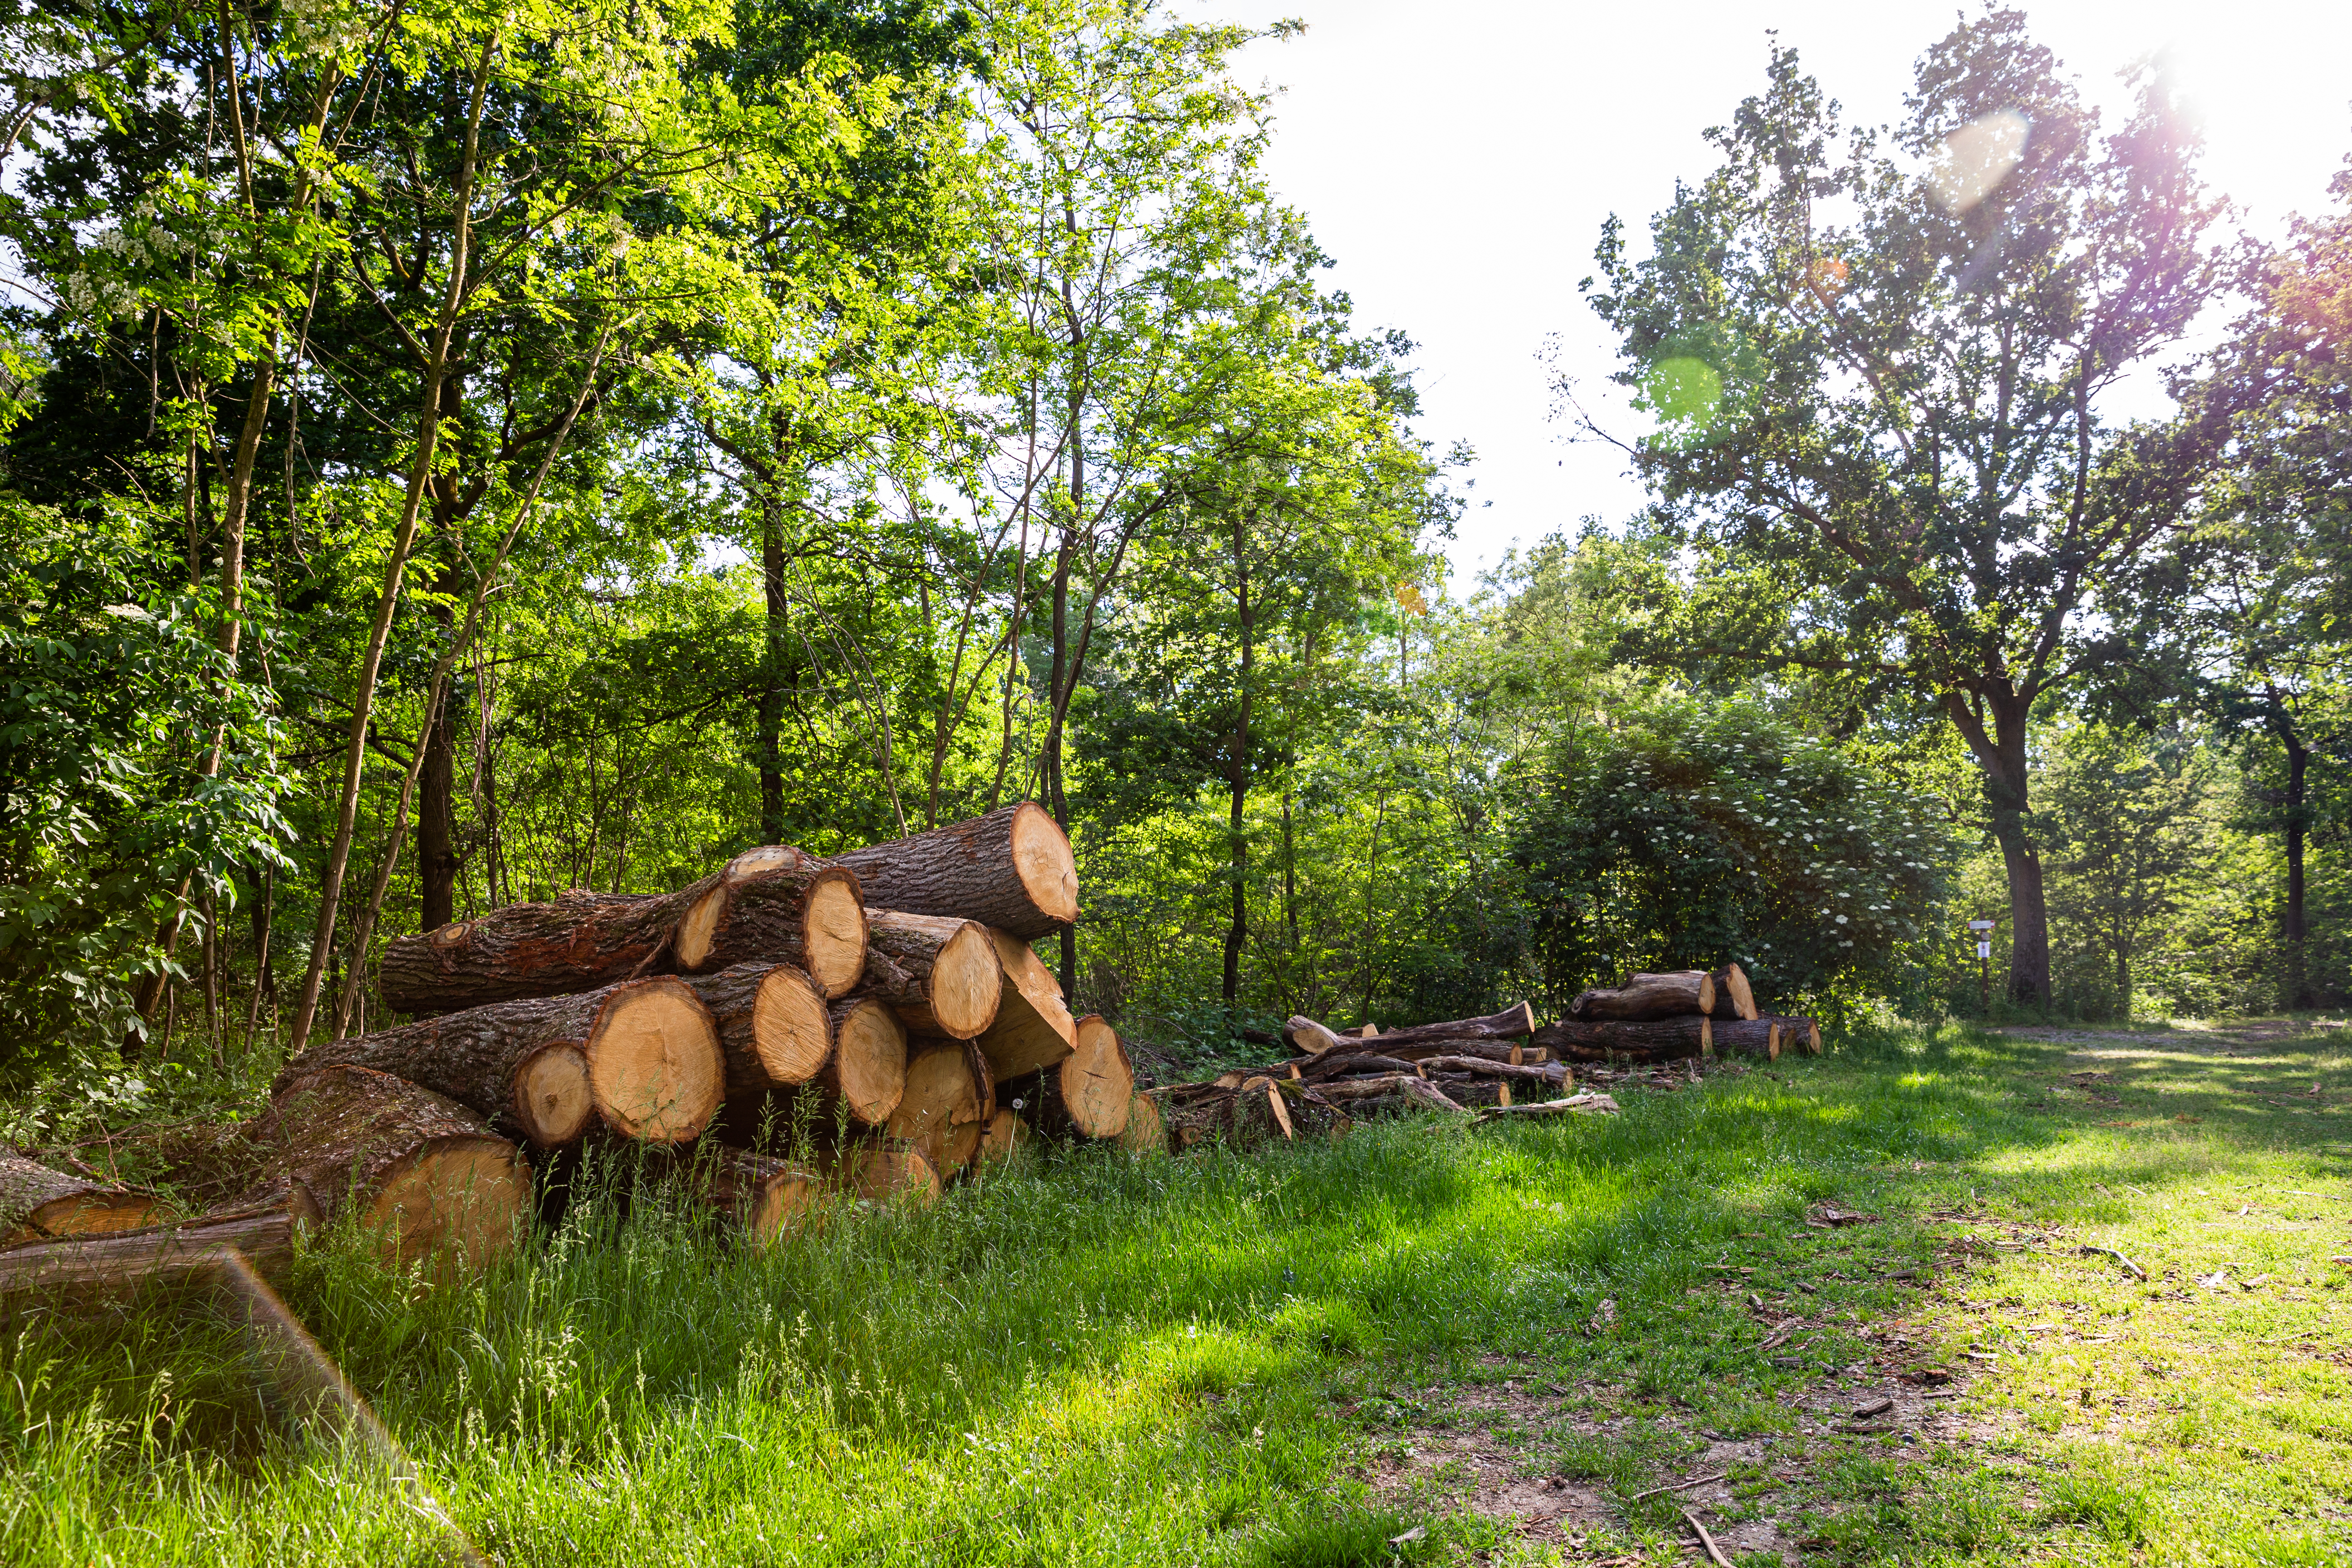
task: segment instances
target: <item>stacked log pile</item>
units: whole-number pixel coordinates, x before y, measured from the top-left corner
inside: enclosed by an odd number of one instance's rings
[[[1534,1033],[1530,1041],[1565,1061],[1651,1063],[1718,1055],[1777,1059],[1784,1049],[1820,1054],[1820,1026],[1809,1017],[1760,1013],[1745,973],[1734,963],[1718,971],[1692,970],[1633,975],[1622,987],[1585,990],[1570,1005],[1568,1017]]]
[[[1026,804],[825,860],[787,845],[751,848],[690,887],[663,896],[574,892],[391,942],[379,972],[385,1001],[415,1020],[370,1034],[314,1043],[283,1068],[269,1109],[241,1134],[250,1190],[218,1211],[171,1226],[151,1196],[0,1152],[0,1289],[130,1277],[244,1247],[274,1265],[301,1227],[350,1215],[393,1267],[440,1273],[480,1265],[513,1245],[534,1205],[530,1160],[584,1146],[639,1151],[642,1165],[759,1243],[807,1220],[826,1194],[926,1197],[978,1160],[1007,1156],[1024,1134],[1122,1140],[1139,1105],[1125,1048],[1104,1019],[1072,1017],[1055,977],[1027,944],[1076,919],[1078,889],[1068,841],[1042,808]]]

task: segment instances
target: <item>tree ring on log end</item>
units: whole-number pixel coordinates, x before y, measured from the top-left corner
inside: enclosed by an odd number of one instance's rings
[[[824,1000],[808,976],[790,965],[777,964],[762,977],[753,1005],[753,1044],[761,1067],[775,1085],[804,1084],[822,1068],[832,1049],[831,1026]]]
[[[804,853],[793,845],[768,845],[751,848],[735,857],[726,868],[725,881],[739,881],[761,872],[798,864]]]
[[[856,986],[864,974],[868,930],[860,887],[853,874],[829,868],[809,889],[805,916],[807,972],[827,1000],[838,998]]]
[[[673,944],[673,957],[679,967],[691,972],[700,968],[710,954],[719,925],[730,904],[730,891],[723,879],[720,886],[715,887],[696,900],[679,922]]]
[[[940,1031],[959,1039],[975,1038],[994,1021],[1002,1001],[1003,970],[986,927],[967,922],[940,947],[929,984],[929,1007]]]
[[[716,1112],[724,1094],[724,1060],[710,1014],[684,983],[667,977],[643,981],[622,991],[606,1007],[587,1044],[591,1087],[598,1110],[608,1124],[631,1138],[656,1143],[681,1142],[700,1133]]]
[[[765,1181],[743,1222],[747,1237],[756,1245],[766,1246],[788,1231],[797,1229],[816,1210],[824,1196],[821,1184],[812,1173],[795,1169]]]
[[[1074,856],[1066,836],[1046,810],[1031,801],[1016,812],[1009,836],[1017,877],[1043,916],[1065,924],[1075,922],[1078,911],[1077,883]]]
[[[527,1166],[519,1149],[499,1138],[462,1134],[436,1140],[409,1157],[385,1180],[358,1223],[374,1237],[382,1261],[398,1270],[423,1261],[429,1277],[446,1281],[460,1268],[477,1270],[513,1248],[532,1203]]]
[[[879,1142],[858,1147],[845,1162],[843,1174],[858,1198],[880,1203],[902,1198],[920,1204],[928,1204],[940,1195],[940,1177],[922,1153],[901,1144]]]
[[[545,1148],[567,1144],[583,1136],[596,1110],[585,1056],[575,1043],[565,1041],[545,1047],[528,1057],[516,1070],[513,1082],[515,1121],[535,1146]]]
[[[1128,1125],[1118,1135],[1118,1142],[1123,1148],[1138,1152],[1165,1153],[1168,1139],[1164,1118],[1156,1101],[1139,1093],[1132,1098]]]
[[[428,934],[433,945],[443,947],[456,946],[465,942],[472,930],[472,921],[446,923]]]
[[[833,1081],[853,1117],[870,1127],[888,1121],[903,1098],[908,1065],[907,1037],[904,1026],[892,1008],[874,998],[861,998],[845,1005],[835,1017]]]

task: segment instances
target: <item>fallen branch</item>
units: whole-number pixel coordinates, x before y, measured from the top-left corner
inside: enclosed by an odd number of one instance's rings
[[[1628,1501],[1637,1501],[1656,1495],[1685,1490],[1727,1479],[1727,1473],[1718,1473],[1685,1481],[1654,1488],[1633,1495]]]
[[[1538,1118],[1568,1114],[1592,1115],[1615,1115],[1621,1110],[1612,1095],[1597,1092],[1587,1092],[1550,1101],[1489,1107],[1479,1112],[1478,1121],[1485,1121],[1505,1117]]]

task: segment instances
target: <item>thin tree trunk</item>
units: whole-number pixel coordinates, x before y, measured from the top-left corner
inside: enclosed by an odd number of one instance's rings
[[[455,730],[444,679],[419,739],[423,763],[418,774],[417,834],[417,866],[420,888],[420,930],[430,932],[450,922],[454,917],[456,884],[462,866],[454,846]],[[436,617],[447,636],[449,617],[446,605],[436,606]]]
[[[2002,852],[2011,907],[2012,945],[2007,987],[2011,999],[2021,1005],[2047,1007],[2051,996],[2047,908],[2042,868],[2024,819],[2029,807],[2027,731],[2032,696],[2003,690],[1984,700],[1992,722],[1957,693],[1947,698],[1947,708],[1960,730],[1983,776],[1993,832]]]
[[[2288,774],[2285,805],[2286,890],[2282,929],[2287,970],[2287,1005],[2294,1010],[2310,1009],[2315,1005],[2306,969],[2306,910],[2305,864],[2307,821],[2307,772],[2310,751],[2290,722],[2282,722],[2278,729],[2287,752]]]
[[[783,808],[782,731],[789,615],[785,576],[786,561],[778,500],[771,493],[763,498],[761,547],[765,611],[762,685],[757,715],[761,796],[761,843],[782,844],[786,837]]]
[[[244,1034],[244,1048],[249,1052],[257,1029],[263,995],[269,987],[272,927],[274,922],[274,863],[264,867],[260,897],[257,902],[255,916],[255,978]]]
[[[1253,663],[1253,608],[1250,598],[1244,514],[1236,510],[1232,523],[1240,644],[1238,709],[1230,757],[1229,873],[1232,884],[1230,925],[1224,942],[1222,996],[1229,1014],[1237,1005],[1241,954],[1246,937],[1246,898],[1247,847],[1243,831],[1248,783]]]

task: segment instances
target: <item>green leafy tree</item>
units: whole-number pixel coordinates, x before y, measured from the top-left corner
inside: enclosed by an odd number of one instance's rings
[[[1727,566],[1727,604],[1697,595],[1689,618],[1703,654],[1837,679],[1858,706],[1912,700],[1949,717],[1974,757],[2007,874],[2013,938],[2008,990],[2022,1002],[2049,995],[2047,919],[2041,858],[2029,826],[2029,736],[2033,711],[2054,694],[2150,653],[2117,635],[2142,577],[2166,557],[2214,434],[2209,423],[2162,432],[2118,428],[2099,411],[2110,389],[2177,342],[2229,279],[2205,237],[2218,210],[2193,174],[2198,142],[2164,79],[2143,74],[2127,120],[2107,135],[2014,10],[1965,20],[1922,57],[1898,126],[1845,136],[1835,109],[1787,48],[1774,48],[1768,88],[1710,135],[1723,162],[1653,220],[1649,255],[1638,254],[1614,218],[1604,231],[1594,308],[1621,336],[1627,384],[1659,424],[1632,452],[1657,500],[1651,525]],[[1759,579],[1772,613],[1754,614]]]

